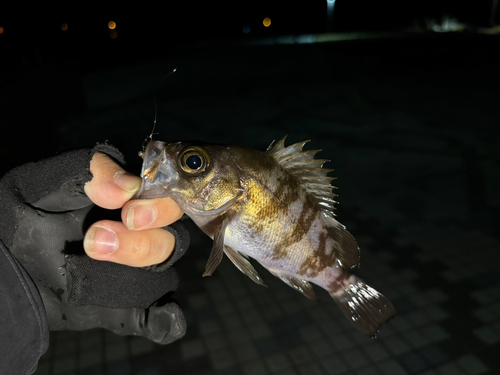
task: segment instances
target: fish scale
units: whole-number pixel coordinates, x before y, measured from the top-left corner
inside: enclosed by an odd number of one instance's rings
[[[249,191],[259,190],[258,198],[249,193],[248,200],[240,203],[236,210],[241,213],[228,226],[229,233],[226,232],[226,241],[227,245],[257,260],[263,264],[279,269],[288,270],[293,273],[298,272],[301,261],[305,261],[306,252],[302,251],[306,245],[311,251],[308,236],[301,236],[300,241],[293,240],[286,247],[282,245],[287,242],[287,240],[294,237],[296,224],[292,222],[293,217],[285,207],[277,208],[279,205],[273,204],[274,198],[273,194],[258,184],[253,182]],[[258,229],[254,226],[258,222]],[[247,207],[253,205],[252,209]]]
[[[259,284],[266,285],[249,260],[254,259],[275,276],[310,299],[317,299],[311,283],[324,287],[345,315],[358,330],[372,336],[376,335],[381,325],[395,315],[394,307],[387,298],[350,272],[359,265],[359,249],[353,236],[336,220],[334,212],[335,196],[328,172],[333,171],[322,167],[327,160],[313,158],[319,150],[302,150],[307,141],[286,146],[285,138],[271,144],[265,152],[233,145],[218,145],[190,142],[149,142],[143,154],[142,187],[135,197],[140,199],[170,197],[214,242],[203,276],[209,276],[214,272],[225,254],[239,270]]]

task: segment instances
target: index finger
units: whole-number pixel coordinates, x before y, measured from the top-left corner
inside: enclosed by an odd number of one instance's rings
[[[130,200],[139,189],[141,185],[141,178],[127,172],[122,168],[108,156],[102,153],[96,152],[93,157],[90,164],[90,171],[94,178],[84,186],[85,193],[94,203],[103,208],[108,209],[117,209],[122,207],[126,202]]]
[[[181,209],[171,198],[167,197],[168,198],[145,199],[132,200],[124,204],[121,214],[123,223],[126,225],[129,230],[141,230],[164,227],[171,224],[179,219],[183,216],[183,212]]]

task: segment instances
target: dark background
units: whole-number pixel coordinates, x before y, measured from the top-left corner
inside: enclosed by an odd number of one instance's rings
[[[188,320],[188,335],[182,341],[164,348],[133,338],[123,338],[99,332],[51,334],[51,347],[36,374],[217,374],[226,375],[278,373],[277,357],[291,364],[281,374],[378,374],[472,374],[499,374],[497,356],[500,349],[500,238],[500,161],[498,149],[500,142],[500,48],[496,15],[491,11],[494,1],[371,1],[337,0],[332,22],[327,24],[326,1],[278,2],[261,1],[149,3],[99,3],[30,4],[22,2],[0,4],[0,120],[0,174],[23,163],[107,140],[124,152],[130,171],[139,173],[141,160],[137,155],[157,116],[156,138],[165,141],[188,139],[239,144],[264,150],[271,141],[288,134],[289,143],[311,138],[310,148],[324,149],[319,157],[330,159],[339,188],[338,218],[355,235],[362,249],[360,274],[393,301],[400,315],[385,327],[377,341],[365,341],[349,326],[329,297],[319,290],[320,305],[311,303],[260,268],[269,290],[254,285],[225,260],[211,278],[201,278],[212,242],[192,227],[193,246],[178,264],[182,282],[177,294]],[[453,17],[460,32],[433,32],[442,28]],[[109,20],[117,22],[117,38],[110,38]],[[269,29],[261,24],[265,16],[272,20]],[[262,362],[263,372],[248,370]],[[117,347],[125,348],[120,357],[113,357]],[[68,31],[60,30],[61,23],[68,23]]]
[[[55,128],[69,119],[89,112],[89,98],[85,96],[82,78],[89,74],[111,68],[166,58],[171,64],[145,84],[141,92],[137,91],[135,97],[153,101],[159,86],[165,85],[164,95],[184,89],[194,83],[198,92],[208,87],[200,81],[212,77],[209,88],[222,87],[231,73],[242,78],[251,75],[258,47],[244,47],[245,43],[261,43],[274,37],[307,34],[320,34],[326,31],[345,32],[362,32],[360,40],[384,31],[400,38],[393,44],[365,43],[361,49],[359,42],[323,45],[319,48],[329,56],[342,50],[356,59],[367,53],[391,64],[391,54],[413,54],[413,68],[421,64],[421,70],[434,58],[451,60],[458,64],[489,64],[497,55],[492,38],[474,35],[478,29],[494,25],[499,16],[492,10],[493,0],[458,2],[449,0],[435,1],[395,1],[337,0],[333,18],[327,23],[326,1],[299,1],[177,2],[158,3],[144,2],[125,5],[118,2],[45,3],[3,2],[0,6],[0,25],[3,29],[0,39],[0,121],[6,133],[10,129],[24,138],[22,155],[14,152],[11,137],[3,137],[1,151],[4,162],[0,171],[39,156],[48,156],[55,150],[65,149],[66,141],[55,135]],[[419,40],[410,36],[406,40],[400,32],[412,30],[427,31],[424,26],[431,20],[440,23],[444,16],[455,18],[468,27],[465,34],[450,41],[430,37],[424,32]],[[176,62],[180,57],[198,53],[206,57],[227,58],[218,65],[195,64],[190,71]],[[111,38],[107,24],[111,20],[117,22],[117,38]],[[474,71],[475,65],[466,74],[496,75],[496,71]],[[169,70],[178,67],[180,72],[166,81],[162,80]],[[282,47],[263,48],[264,53],[281,54]],[[301,60],[287,61],[286,65],[300,71]],[[273,24],[267,28],[261,24],[265,16],[271,18]],[[316,69],[312,60],[308,59],[304,69]],[[297,51],[311,47],[295,46],[285,49]],[[341,74],[323,76],[317,79],[338,78]],[[61,23],[68,23],[68,30],[61,31]],[[367,65],[377,68],[377,62],[371,61]],[[259,67],[271,71],[269,67],[264,64]],[[294,79],[300,80],[305,77],[298,74]],[[272,65],[269,54],[265,60]],[[195,75],[198,70],[203,77]],[[116,88],[117,97],[121,90]]]

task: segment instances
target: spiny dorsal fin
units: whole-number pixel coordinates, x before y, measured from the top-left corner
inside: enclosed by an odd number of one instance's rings
[[[274,139],[268,147],[266,151],[266,153],[272,154],[276,151],[278,151],[284,148],[284,142],[287,136],[286,136],[277,142],[276,143]]]
[[[320,206],[331,237],[336,240],[335,253],[339,265],[343,268],[348,270],[357,267],[359,263],[359,249],[353,236],[335,219],[334,206],[337,202],[334,200],[335,196],[331,182],[334,178],[327,175],[333,169],[324,169],[323,164],[329,160],[322,159],[314,159],[315,154],[321,150],[303,150],[304,145],[309,141],[298,142],[287,147],[284,144],[286,137],[279,141],[270,145],[267,151],[284,169],[295,177],[310,196],[312,196]]]
[[[296,143],[289,146],[285,147],[286,136],[277,142],[273,141],[266,151],[270,155],[286,170],[297,178],[304,189],[315,198],[325,215],[331,217],[336,215],[333,212],[335,203],[337,203],[334,199],[336,195],[333,192],[334,187],[330,184],[335,178],[326,175],[334,169],[328,169],[322,168],[325,162],[330,161],[325,159],[314,159],[315,154],[322,150],[303,150],[304,145],[309,142],[309,140]]]

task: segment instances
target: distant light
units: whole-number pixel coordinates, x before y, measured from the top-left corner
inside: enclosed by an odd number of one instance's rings
[[[266,27],[269,27],[271,24],[271,19],[266,17],[263,21],[263,25]]]
[[[244,25],[242,30],[243,30],[244,33],[247,34],[249,33],[251,29],[249,25]]]
[[[336,0],[327,0],[327,3],[332,4],[334,4]]]
[[[61,26],[61,30],[64,31],[68,30],[68,24],[66,23],[62,23]]]
[[[0,27],[0,34],[3,34],[4,33],[4,29],[1,25]]]
[[[116,27],[116,22],[112,21],[109,21],[108,23],[108,27],[110,30],[114,30]]]
[[[111,30],[109,35],[111,39],[116,39],[117,37],[117,32],[115,30]]]

